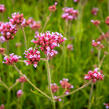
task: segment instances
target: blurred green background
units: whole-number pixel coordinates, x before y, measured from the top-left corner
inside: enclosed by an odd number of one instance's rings
[[[85,83],[84,76],[89,70],[93,70],[96,63],[97,65],[97,50],[91,46],[91,41],[99,37],[100,33],[96,27],[89,21],[92,19],[99,19],[101,22],[100,26],[104,32],[107,32],[109,28],[105,23],[105,18],[109,15],[108,6],[108,0],[80,0],[80,3],[74,3],[73,0],[57,0],[58,3],[56,12],[53,13],[44,31],[59,32],[68,39],[65,44],[65,48],[68,44],[73,44],[75,50],[70,51],[66,47],[63,56],[63,52],[61,48],[56,48],[59,53],[54,58],[50,60],[50,65],[52,76],[52,83],[57,83],[59,86],[59,81],[65,78],[69,79],[70,83],[74,85],[74,89],[73,90],[79,87],[84,83]],[[11,17],[12,12],[18,12],[23,13],[25,18],[33,17],[37,21],[41,21],[42,28],[38,31],[41,32],[47,17],[49,13],[48,7],[54,4],[55,0],[0,0],[0,4],[4,4],[6,8],[6,12],[3,15],[3,21],[6,22],[8,21],[8,17]],[[7,98],[10,105],[10,109],[17,109],[18,106],[21,109],[52,109],[52,105],[50,101],[42,96],[38,92],[37,95],[34,94],[29,90],[34,89],[27,83],[25,83],[23,90],[24,93],[19,102],[16,96],[17,90],[21,89],[21,84],[19,84],[13,89],[9,95],[6,89],[0,85],[0,104],[4,104],[7,108]],[[92,109],[103,109],[105,108],[103,104],[105,102],[109,102],[109,86],[108,88],[109,82],[109,56],[107,56],[104,61],[103,65],[101,69],[103,70],[105,76],[103,81],[97,82],[94,86],[94,90],[92,100]],[[40,61],[36,69],[32,66],[27,66],[23,63],[18,63],[17,65],[20,70],[39,88],[49,94],[48,90],[47,73],[45,63],[42,61]],[[63,98],[61,102],[57,102],[56,105],[57,109],[87,109],[89,97],[90,89],[90,85],[88,87],[70,96]],[[0,61],[0,76],[3,81],[9,86],[13,84],[19,76],[16,70],[11,66],[6,65],[2,64],[2,57]],[[21,56],[23,60],[25,58],[23,54],[25,50],[22,30],[19,30],[16,35],[14,39],[9,41],[9,53],[14,53]],[[67,7],[72,7],[79,11],[78,19],[69,23],[70,27],[65,27],[65,21],[61,18],[62,12],[63,14],[62,8],[66,6]],[[34,38],[35,32],[27,27],[25,30],[28,43],[28,48],[35,45],[30,41]],[[91,14],[91,9],[94,7],[100,8],[96,17]],[[22,43],[22,47],[16,47],[16,43],[20,42]],[[3,47],[6,47],[6,43],[3,43]],[[67,32],[65,35],[65,30]],[[101,55],[103,55],[103,50]],[[2,21],[1,16],[0,19]]]

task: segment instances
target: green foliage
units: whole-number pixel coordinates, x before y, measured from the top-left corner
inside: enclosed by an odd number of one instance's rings
[[[79,87],[84,83],[84,76],[89,70],[93,70],[93,65],[97,64],[97,50],[91,46],[91,41],[97,38],[100,34],[96,27],[90,23],[90,19],[98,19],[102,21],[100,25],[104,32],[108,31],[107,30],[107,26],[104,22],[107,15],[108,17],[108,9],[107,0],[87,0],[86,4],[84,5],[84,0],[81,1],[83,4],[78,3],[74,3],[73,0],[67,0],[65,5],[63,0],[58,0],[57,10],[52,15],[44,31],[50,30],[49,31],[62,33],[68,39],[65,44],[66,47],[69,44],[73,44],[75,50],[70,51],[65,48],[64,52],[61,48],[56,48],[59,52],[50,62],[50,66],[52,75],[52,82],[59,85],[59,81],[63,78],[69,78],[70,83],[74,84],[74,88],[73,90]],[[54,0],[0,0],[0,4],[5,4],[6,7],[6,11],[3,15],[3,21],[8,21],[8,17],[10,17],[12,12],[18,12],[23,13],[25,18],[33,17],[37,21],[41,21],[42,27],[39,31],[40,33],[42,29],[46,20],[46,18],[49,14],[48,7],[54,4]],[[18,104],[19,105],[19,109],[33,109],[51,109],[52,105],[50,101],[42,96],[36,91],[36,95],[31,92],[32,87],[27,83],[25,83],[23,90],[24,93],[19,104],[16,96],[16,92],[22,87],[19,83],[10,93],[9,103],[10,105],[10,109],[17,109]],[[109,81],[109,57],[107,56],[104,61],[102,68],[105,76],[104,81],[98,82],[95,86],[93,95],[92,100],[92,109],[104,109],[103,102],[109,102],[109,94],[108,89],[109,89],[108,85]],[[42,61],[40,61],[36,69],[31,66],[27,66],[23,63],[18,63],[17,65],[20,70],[38,87],[45,92],[49,93],[48,90],[47,73],[45,63]],[[88,87],[79,92],[78,92],[73,95],[63,98],[62,102],[56,103],[57,109],[87,109],[89,97],[90,89],[90,85]],[[5,65],[2,63],[3,57],[0,56],[0,76],[7,86],[11,86],[16,80],[19,76],[18,72],[11,66]],[[25,59],[23,54],[25,50],[22,30],[19,30],[13,40],[9,41],[9,53],[14,53],[22,56],[22,59]],[[72,7],[75,9],[79,10],[79,16],[77,20],[69,23],[70,27],[66,27],[65,22],[61,17],[63,6]],[[7,104],[8,91],[0,85],[0,104]],[[35,32],[29,28],[25,28],[26,36],[27,36],[28,48],[35,45],[30,42],[34,38]],[[99,9],[98,15],[94,17],[91,13],[91,9],[94,7],[98,7]],[[17,42],[21,42],[23,44],[20,48],[15,46]],[[4,42],[3,47],[6,47],[6,44]],[[93,53],[90,52],[93,48]],[[67,32],[65,35],[65,30]],[[74,40],[69,40],[72,38]],[[2,21],[1,16],[0,19]]]

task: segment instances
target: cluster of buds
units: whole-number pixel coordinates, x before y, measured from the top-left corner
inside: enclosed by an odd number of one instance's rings
[[[24,19],[23,14],[20,14],[15,12],[15,13],[12,14],[12,18],[10,18],[10,21],[12,24],[17,26],[22,25],[22,24],[24,21]]]
[[[100,35],[99,39],[98,37],[97,40],[97,41],[101,41],[105,39],[108,40],[109,40],[109,32],[105,32],[107,33]]]
[[[5,108],[4,104],[1,104],[0,109],[5,109]]]
[[[67,39],[63,37],[60,33],[57,32],[53,33],[55,32],[49,33],[51,32],[48,32],[39,34],[37,33],[35,37],[37,40],[34,40],[33,38],[32,42],[38,45],[39,45],[41,50],[45,52],[44,53],[48,56],[46,57],[52,57],[57,54],[57,51],[54,50],[54,48],[59,46],[60,44],[66,40]]]
[[[105,21],[106,24],[109,25],[109,16],[108,16]]]
[[[108,109],[109,109],[109,103],[104,103],[105,108]]]
[[[57,3],[56,1],[55,4],[51,6],[48,7],[50,8],[48,8],[50,12],[55,12],[56,11],[56,7]]]
[[[4,54],[5,50],[5,48],[0,48],[0,54]]]
[[[91,13],[96,16],[98,12],[99,9],[97,8],[92,8]]]
[[[17,97],[20,98],[21,97],[23,93],[22,90],[18,90],[17,93]]]
[[[56,83],[52,83],[54,84],[51,84],[51,89],[53,93],[57,92],[59,89],[59,88]]]
[[[21,83],[25,83],[27,81],[25,77],[23,76],[22,76],[17,80]]]
[[[73,49],[73,45],[72,44],[68,44],[67,47],[68,50],[72,51]]]
[[[14,53],[10,54],[9,56],[5,56],[4,59],[5,61],[2,62],[9,65],[11,65],[18,62],[21,57],[21,56],[14,55]]]
[[[5,11],[6,9],[4,5],[2,4],[0,4],[0,13],[6,12]]]
[[[64,13],[62,14],[62,18],[66,20],[73,20],[77,19],[78,13],[78,11],[73,9],[73,8],[72,8],[67,7],[63,8]]]
[[[96,48],[100,49],[104,48],[104,45],[100,43],[102,42],[98,41],[92,40],[92,46],[94,47],[98,47]]]
[[[101,72],[97,71],[100,69],[96,68],[95,67],[94,71],[89,71],[88,74],[85,75],[84,79],[87,80],[92,80],[94,83],[98,80],[103,80],[104,76]]]
[[[75,87],[68,82],[69,80],[64,78],[63,80],[60,80],[60,84],[63,89],[65,89],[65,94],[69,94],[70,90],[71,89]]]
[[[12,23],[8,22],[6,23],[2,23],[0,27],[0,32],[2,35],[2,37],[0,39],[4,41],[5,40],[13,39],[15,34],[16,34],[16,30],[17,32],[16,27],[17,26],[10,24]],[[3,38],[4,36],[4,40]]]
[[[100,21],[98,20],[91,20],[92,23],[96,26],[98,26],[100,23]]]
[[[32,47],[30,48],[26,51],[25,51],[24,55],[25,53],[25,58],[27,58],[27,60],[23,61],[27,64],[26,65],[34,64],[32,65],[36,68],[38,63],[40,60],[40,53],[37,49],[33,49]]]

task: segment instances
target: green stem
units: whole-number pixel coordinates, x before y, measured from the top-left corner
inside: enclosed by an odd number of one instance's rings
[[[45,23],[42,29],[42,32],[44,32],[46,26],[49,20],[51,15],[53,14],[51,12],[48,17],[47,15],[47,17]]]
[[[27,50],[27,42],[26,35],[24,29],[24,27],[21,27],[23,32],[24,40],[25,47]]]
[[[85,84],[82,86],[74,90],[68,94],[66,96],[66,94],[59,96],[57,96],[57,100],[58,98],[62,98],[73,94],[79,91],[88,86],[91,82],[90,80],[87,84]]]
[[[35,89],[43,95],[49,99],[50,99],[52,98],[47,95],[47,94],[42,91],[31,82],[23,73],[19,70],[15,64],[13,66],[21,76],[24,76],[29,84]]]
[[[91,86],[89,99],[89,102],[88,109],[91,109],[91,105],[92,105],[91,101],[92,99],[93,89],[94,83],[92,81]]]
[[[8,94],[7,101],[7,109],[10,109],[10,90],[8,90]]]
[[[48,80],[48,84],[51,95],[53,105],[53,109],[56,109],[55,104],[54,96],[52,92],[51,85],[51,76],[49,63],[47,58],[46,65],[47,63],[47,72]]]

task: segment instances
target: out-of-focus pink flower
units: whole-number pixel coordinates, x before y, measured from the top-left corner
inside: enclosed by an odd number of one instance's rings
[[[17,92],[17,96],[18,98],[22,96],[23,93],[22,90],[18,90]]]
[[[53,93],[57,92],[59,89],[59,88],[56,83],[52,83],[54,84],[51,84],[51,89]]]
[[[95,67],[94,71],[89,71],[88,74],[87,73],[84,77],[84,79],[89,80],[93,80],[91,81],[96,82],[98,80],[103,80],[104,76],[101,72],[97,71],[100,69],[96,68]]]
[[[14,55],[14,53],[10,54],[9,56],[5,56],[4,59],[3,63],[10,65],[11,65],[18,62],[21,57],[21,56]]]
[[[96,16],[98,12],[99,9],[97,8],[92,8],[91,13]]]
[[[73,49],[73,45],[72,44],[68,44],[67,47],[71,52]]]
[[[56,1],[55,4],[51,6],[48,7],[50,8],[48,8],[50,12],[55,12],[56,11],[56,7],[57,3]]]
[[[79,2],[81,0],[74,0],[75,3]]]
[[[6,8],[5,8],[4,4],[0,4],[0,13],[1,13],[5,12]]]
[[[0,31],[2,35],[2,36],[0,39],[2,40],[6,40],[13,39],[15,34],[16,34],[16,30],[17,32],[16,27],[17,26],[10,24],[12,23],[8,22],[6,23],[2,23],[0,27]],[[3,36],[5,39],[2,38]]]
[[[18,79],[20,83],[23,83],[27,81],[25,77],[23,76],[22,76]]]
[[[61,98],[57,98],[57,96],[54,96],[55,101],[59,101],[59,102],[63,100]]]
[[[5,37],[1,36],[0,38],[0,42],[3,43],[6,41]]]
[[[4,104],[1,104],[0,109],[5,109],[5,108]]]
[[[39,45],[41,50],[45,52],[44,53],[48,56],[46,57],[52,57],[57,54],[57,51],[54,50],[55,47],[59,47],[60,44],[66,40],[67,39],[63,37],[60,33],[57,32],[53,33],[55,32],[49,33],[51,32],[48,32],[39,34],[37,33],[36,37],[35,35],[36,40],[33,39],[32,42],[38,45]]]
[[[70,90],[71,89],[75,87],[68,82],[69,80],[64,78],[63,80],[60,80],[61,87],[65,89],[65,94],[69,94]]]
[[[25,53],[25,58],[27,58],[27,60],[23,61],[27,64],[26,65],[34,64],[32,65],[36,68],[38,63],[40,60],[40,53],[37,49],[33,49],[32,47],[30,48],[26,51],[25,51],[24,55]]]
[[[108,16],[105,21],[106,24],[109,25],[109,16]]]
[[[33,18],[29,18],[26,22],[25,20],[25,25],[29,25],[31,29],[35,30],[36,32],[36,30],[40,29],[41,25],[40,21],[35,21]]]
[[[5,48],[0,48],[0,54],[4,54],[5,50]]]
[[[73,20],[77,19],[78,13],[78,11],[73,9],[73,8],[72,8],[67,7],[63,8],[64,13],[62,14],[62,18],[66,20]]]
[[[91,20],[92,23],[96,26],[98,26],[100,23],[100,21],[98,20]]]
[[[99,48],[100,49],[104,48],[104,45],[100,43],[102,42],[98,41],[92,40],[92,46],[95,47]]]
[[[109,109],[109,103],[104,103],[105,108],[108,109]]]

